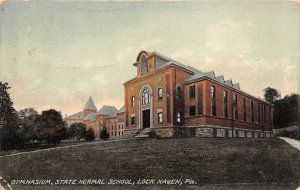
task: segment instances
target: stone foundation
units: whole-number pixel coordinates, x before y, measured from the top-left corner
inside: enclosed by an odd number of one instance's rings
[[[158,138],[173,137],[206,137],[227,138],[233,138],[231,137],[240,138],[269,138],[273,136],[272,131],[262,131],[246,129],[236,128],[235,129],[216,126],[189,126],[187,127],[169,127],[153,128],[149,128],[152,129],[150,130],[155,132],[155,134]],[[137,134],[139,130],[137,129],[126,129],[124,132],[124,136],[133,137]]]
[[[195,136],[198,137],[225,137],[230,138],[234,137],[247,138],[268,138],[272,137],[272,132],[270,131],[260,131],[247,129],[243,129],[239,128],[239,129],[236,128],[232,130],[231,128],[227,128],[216,126],[191,126],[185,128],[193,128],[195,131]]]
[[[126,129],[125,128],[123,137],[128,138],[132,138],[133,137],[138,133],[139,129]]]
[[[197,137],[213,137],[213,129],[211,128],[196,128],[195,135]]]
[[[170,137],[174,137],[174,132],[173,128],[152,128],[152,130],[154,130],[157,136],[157,137],[161,138]]]

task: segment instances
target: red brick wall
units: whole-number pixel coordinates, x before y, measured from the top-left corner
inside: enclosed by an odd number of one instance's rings
[[[153,104],[153,127],[157,127],[166,126],[166,124],[171,125],[174,123],[176,114],[175,111],[176,111],[174,101],[182,101],[184,100],[176,100],[176,84],[183,86],[184,81],[190,74],[179,69],[174,67],[170,67],[159,71],[146,74],[142,77],[132,81],[125,84],[125,98],[126,116],[125,114],[126,120],[126,127],[131,129],[131,114],[135,114],[136,122],[135,128],[137,128],[139,115],[138,111],[138,107],[140,99],[139,100],[139,95],[141,88],[145,85],[149,85],[152,90],[152,95],[151,100]],[[162,101],[157,101],[157,88],[162,86],[163,92],[163,97]],[[163,110],[163,123],[159,124],[158,125],[157,110]],[[135,98],[135,107],[131,107],[131,98],[133,95]],[[183,111],[184,107],[178,110]],[[169,118],[166,118],[168,114]]]
[[[211,81],[207,80],[203,80],[189,84],[185,86],[185,95],[186,125],[212,125],[228,127],[232,127],[232,123],[234,127],[241,128],[255,129],[264,130],[272,130],[272,123],[269,124],[269,109],[273,110],[272,106],[271,106],[264,102],[255,98],[247,96],[241,93],[228,88]],[[211,93],[210,95],[211,86],[215,86],[217,111],[216,116],[211,116]],[[232,122],[232,104],[234,94],[238,95],[237,96],[238,102],[238,120]],[[199,100],[199,91],[196,90],[202,85],[204,90],[203,103],[204,110],[203,111],[203,115],[199,116],[198,113],[199,106],[199,102],[201,98]],[[227,91],[227,95],[228,119],[224,119],[223,108],[223,93],[225,89]],[[195,90],[196,94],[194,100],[189,100],[189,86],[193,86],[191,85],[195,85]],[[189,106],[193,106],[191,105],[196,105],[196,116],[189,116]],[[257,107],[258,101],[261,105],[261,124],[258,123],[258,111]],[[254,104],[254,124],[251,120],[251,99]],[[243,102],[244,97],[246,101],[246,121],[244,121]],[[263,109],[264,105],[266,110],[264,122],[263,124]]]

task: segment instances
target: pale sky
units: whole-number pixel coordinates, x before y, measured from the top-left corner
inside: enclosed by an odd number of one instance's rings
[[[241,89],[257,97],[263,97],[263,89],[269,86],[278,89],[282,95],[299,92],[300,32],[300,3],[292,2],[189,2],[98,2],[50,1],[46,2],[24,1],[6,1],[0,0],[0,81],[9,83],[11,97],[17,110],[28,107],[32,107],[39,111],[54,108],[68,115],[81,111],[88,98],[92,96],[98,109],[103,105],[113,105],[118,108],[122,107],[124,100],[124,88],[122,84],[127,80],[135,76],[137,70],[132,64],[140,50],[157,51],[180,62],[194,67],[204,72],[214,70],[216,75],[224,75],[225,80],[232,79],[234,83],[239,81]]]

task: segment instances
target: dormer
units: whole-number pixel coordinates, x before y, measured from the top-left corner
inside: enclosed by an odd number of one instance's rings
[[[136,59],[136,61],[133,65],[137,67],[137,77],[141,77],[148,74],[149,73],[154,71],[155,69],[155,54],[153,53],[148,52],[143,50],[142,52],[141,50]]]

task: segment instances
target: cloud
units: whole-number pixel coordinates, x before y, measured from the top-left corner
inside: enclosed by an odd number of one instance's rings
[[[170,57],[175,60],[179,60],[178,61],[183,63],[188,64],[194,63],[196,50],[194,49],[183,47],[184,48],[180,48],[175,51],[175,52],[170,54]]]
[[[217,52],[223,51],[234,53],[235,55],[239,54],[240,56],[247,52],[251,51],[251,36],[248,31],[254,30],[255,25],[249,22],[240,23],[242,22],[237,22],[229,20],[225,20],[215,24],[211,26],[207,29],[207,36],[206,47],[210,50]]]
[[[0,5],[5,3],[7,0],[0,0]]]

